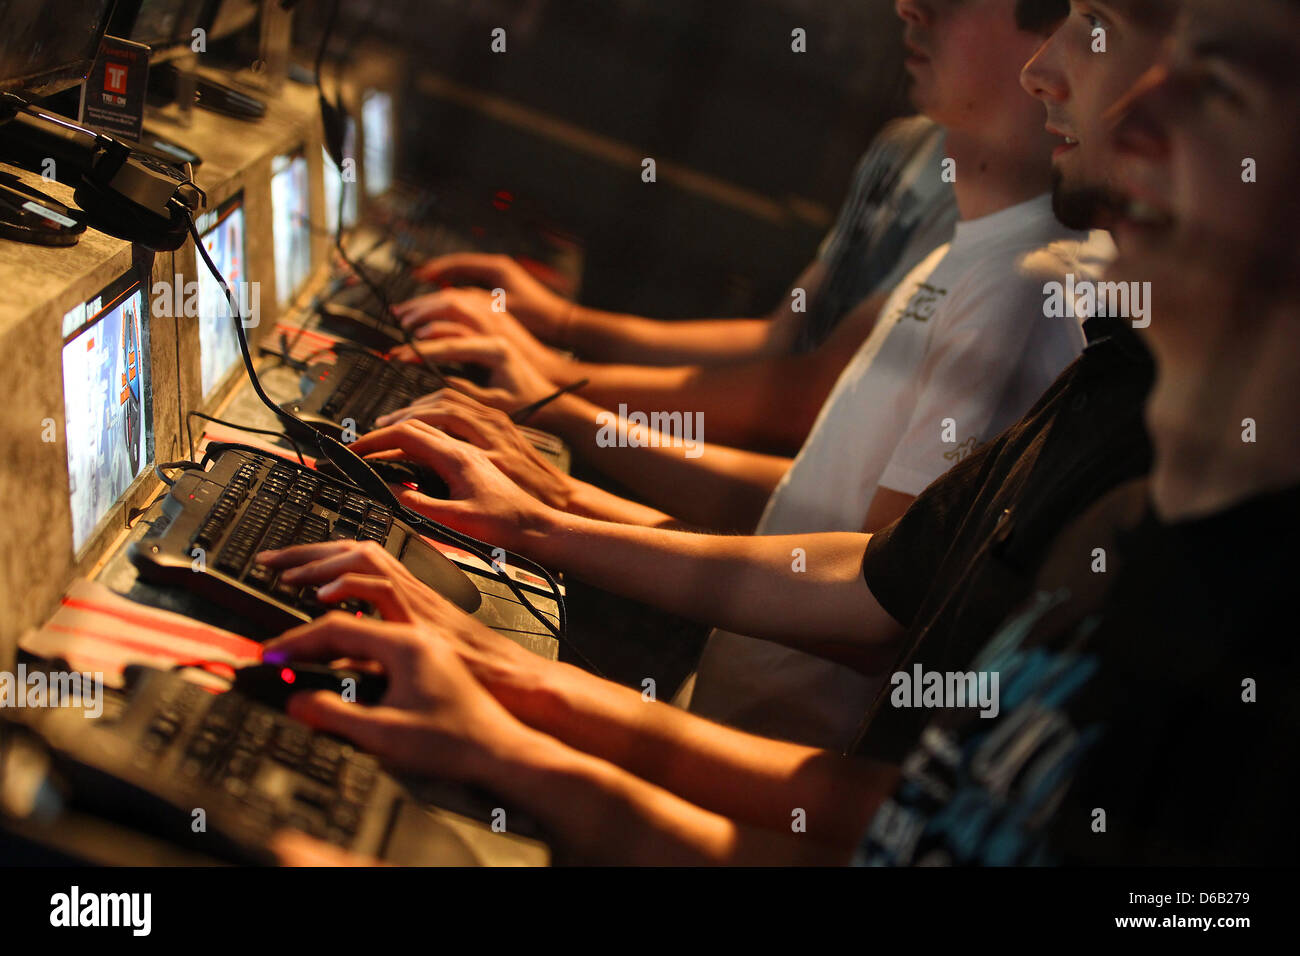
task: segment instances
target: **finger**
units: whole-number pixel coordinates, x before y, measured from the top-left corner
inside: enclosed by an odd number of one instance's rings
[[[288,568],[332,557],[351,548],[354,542],[342,541],[329,541],[314,544],[298,545],[282,549],[264,551],[257,554],[255,558],[258,562],[277,569]]]
[[[385,620],[400,623],[412,623],[415,618],[415,612],[394,580],[382,575],[348,572],[317,589],[317,596],[322,602],[333,603],[353,599],[365,601],[375,608]]]
[[[282,663],[291,660],[329,661],[344,657],[352,657],[376,661],[390,674],[402,672],[409,664],[413,651],[413,643],[407,631],[399,625],[362,618],[339,611],[332,611],[318,619],[290,630],[263,645],[263,660],[269,663]]]
[[[342,574],[351,571],[385,574],[393,570],[402,570],[402,566],[377,544],[372,547],[349,540],[334,552],[296,565],[289,566],[282,572],[281,579],[292,583],[317,584],[329,581]]]
[[[458,411],[440,410],[437,406],[406,408],[385,417],[388,421],[377,420],[377,424],[397,424],[405,421],[416,420],[485,449],[491,449],[492,442],[479,424]]]
[[[367,454],[397,450],[403,452],[411,459],[431,467],[445,480],[450,474],[458,472],[463,465],[465,444],[418,420],[413,419],[394,425],[385,426],[359,437],[350,446],[357,454]]]
[[[415,269],[414,274],[417,278],[425,282],[458,283],[495,282],[502,270],[496,257],[479,253],[455,253],[431,259]]]
[[[277,831],[267,845],[281,865],[299,867],[341,867],[386,866],[382,861],[354,854],[335,845],[324,842],[299,831],[285,829]]]
[[[388,755],[393,749],[393,733],[395,709],[382,707],[372,707],[345,701],[340,694],[328,691],[295,694],[289,698],[286,709],[288,715],[316,729],[349,739],[367,751],[382,757]]]
[[[444,380],[462,394],[470,398],[480,405],[492,407],[493,395],[500,395],[500,401],[512,401],[511,397],[496,389],[482,387],[466,379],[456,376],[446,376]]]
[[[505,360],[505,344],[498,336],[470,334],[454,338],[437,339],[418,343],[418,355],[415,349],[408,345],[398,346],[391,354],[400,360],[413,363],[419,362],[421,355],[435,362],[473,364],[495,368]]]
[[[460,322],[443,319],[412,321],[409,325],[418,326],[413,333],[416,339],[422,341],[450,338],[456,338],[479,334],[483,331],[477,322],[472,321]]]

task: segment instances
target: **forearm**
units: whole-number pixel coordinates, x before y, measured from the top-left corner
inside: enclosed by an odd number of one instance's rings
[[[807,834],[824,845],[853,845],[895,778],[894,767],[743,733],[661,703],[646,700],[640,693],[564,665],[554,670],[517,716],[574,748],[610,762],[697,805],[737,821],[779,832],[788,832],[797,809],[802,811]]]
[[[796,452],[801,446],[846,361],[842,355],[824,352],[804,355],[786,355],[755,358],[724,366],[690,366],[600,365],[582,362],[572,376],[589,380],[581,395],[597,407],[615,409],[624,404],[630,411],[701,414],[711,440],[725,445]]]
[[[682,865],[719,864],[754,865],[828,864],[848,862],[849,849],[827,847],[808,837],[756,831],[694,805],[603,760],[572,749],[547,736],[528,731],[486,762],[476,781],[522,809],[539,822],[558,845],[580,862],[631,865]]]
[[[566,510],[573,514],[605,521],[653,527],[667,527],[677,523],[674,517],[656,509],[621,497],[582,481],[570,478]]]
[[[767,318],[709,319],[674,321],[658,320],[574,306],[565,324],[563,346],[593,361],[655,365],[727,363],[758,354],[767,340],[768,324]]]
[[[860,669],[871,670],[881,643],[893,638],[897,626],[875,600],[861,575],[861,562],[868,535],[847,533],[749,537],[701,534],[604,522],[547,509],[542,509],[515,538],[515,549],[551,568],[570,573],[597,586],[683,616],[762,639],[773,640],[849,663],[855,654],[865,656]]]
[[[703,442],[701,415],[677,415],[667,432],[628,424],[616,414],[575,396],[566,396],[548,408],[542,427],[564,438],[577,455],[660,510],[696,526],[739,531],[752,531],[772,492],[790,466],[790,459]]]

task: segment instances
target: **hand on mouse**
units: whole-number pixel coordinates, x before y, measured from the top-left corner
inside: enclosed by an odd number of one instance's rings
[[[567,511],[573,494],[573,481],[543,457],[517,425],[505,413],[452,390],[444,389],[416,400],[411,406],[376,419],[376,426],[396,425],[409,420],[421,421],[484,450],[492,463],[527,492],[554,508]]]
[[[406,459],[433,470],[445,480],[449,498],[434,498],[403,486],[394,486],[394,492],[402,504],[434,520],[511,550],[525,550],[533,530],[544,525],[554,510],[528,493],[498,468],[483,449],[452,437],[431,425],[414,419],[377,429],[359,438],[349,447],[358,454],[380,459]]]
[[[436,629],[452,646],[477,679],[513,713],[532,725],[541,723],[552,695],[582,673],[538,656],[472,618],[415,577],[398,559],[376,543],[338,540],[259,554],[257,560],[282,571],[285,579],[300,585],[317,585],[321,601],[332,602],[356,599],[368,602],[389,622],[420,625]],[[271,641],[263,649],[274,653],[280,649],[280,641]],[[358,668],[362,665],[351,660],[348,666]]]
[[[388,679],[388,690],[380,704],[366,708],[344,701],[338,694],[324,691],[294,695],[289,701],[287,712],[312,727],[347,738],[400,770],[473,782],[487,782],[496,755],[525,744],[532,734],[471,673],[452,642],[438,628],[426,623],[395,623],[366,620],[340,612],[333,612],[291,631],[264,646],[264,660],[275,663],[303,660],[327,662],[341,658],[377,662]]]

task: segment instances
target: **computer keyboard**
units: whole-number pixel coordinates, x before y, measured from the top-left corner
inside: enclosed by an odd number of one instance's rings
[[[323,415],[341,423],[350,418],[355,424],[358,435],[373,429],[376,418],[408,406],[416,399],[442,388],[444,384],[427,369],[417,365],[388,361],[375,355],[349,350],[342,353],[335,364],[318,364],[309,369],[304,380],[312,386],[301,406],[304,411]]]
[[[371,277],[385,294],[390,306],[403,302],[433,288],[424,284],[408,271],[403,270],[384,276]],[[343,287],[330,297],[330,302],[377,314],[382,307],[371,288],[365,282],[354,282]]]
[[[260,551],[338,539],[376,542],[400,560],[417,577],[467,611],[476,611],[482,596],[465,575],[384,504],[372,500],[349,485],[292,462],[238,446],[215,445],[208,451],[215,459],[209,471],[189,470],[177,477],[164,502],[161,516],[142,539],[132,544],[129,553],[142,578],[158,584],[187,589],[245,617],[257,636],[269,636],[306,622],[336,607],[366,615],[371,609],[360,601],[327,606],[317,599],[314,587],[303,587],[283,581],[280,574],[255,560]]]
[[[77,708],[50,708],[25,720],[53,755],[53,769],[76,806],[233,862],[258,862],[273,832],[293,828],[358,854],[410,863],[470,863],[479,862],[443,816],[436,816],[417,803],[406,787],[383,770],[377,759],[234,691],[217,695],[175,673],[132,666],[126,692],[108,692],[102,718],[88,721]]]
[[[341,425],[350,419],[358,436],[373,430],[377,418],[408,406],[416,399],[439,389],[443,385],[430,371],[418,365],[391,362],[368,353],[349,350],[341,353],[333,365],[322,363],[313,365],[303,377],[304,399],[289,406],[295,414],[320,415]],[[527,427],[521,427],[531,444],[554,465],[567,473],[572,462],[568,447],[556,436]]]

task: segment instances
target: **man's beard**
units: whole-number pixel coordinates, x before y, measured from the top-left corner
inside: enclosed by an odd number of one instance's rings
[[[1113,210],[1117,207],[1117,200],[1112,192],[1103,186],[1088,184],[1077,186],[1067,185],[1062,172],[1054,168],[1052,198],[1053,212],[1058,221],[1068,228],[1082,231],[1107,227]]]

